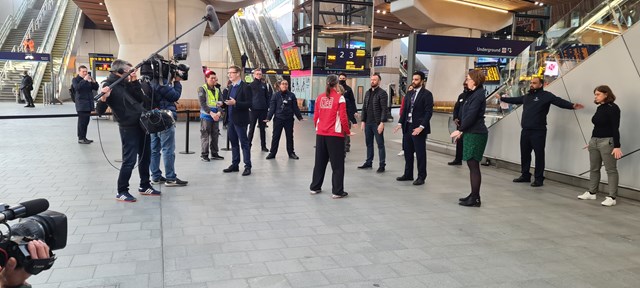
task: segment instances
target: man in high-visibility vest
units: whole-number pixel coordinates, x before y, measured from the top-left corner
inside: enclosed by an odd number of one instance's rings
[[[217,88],[217,76],[215,72],[209,69],[205,74],[206,83],[198,88],[198,97],[200,105],[200,112],[201,126],[200,130],[201,134],[201,160],[207,162],[211,160],[223,160],[224,158],[218,154],[219,121],[221,120],[221,114],[222,96],[219,88]],[[209,158],[209,152],[211,152],[211,158]]]

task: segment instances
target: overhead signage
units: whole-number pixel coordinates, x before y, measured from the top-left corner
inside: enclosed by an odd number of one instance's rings
[[[497,65],[486,65],[488,66],[483,66],[475,67],[474,69],[478,71],[482,71],[484,73],[485,77],[485,83],[488,84],[500,84],[500,75],[499,70]]]
[[[295,44],[296,43],[292,41],[282,44],[282,49],[285,57],[285,61],[290,71],[291,70],[299,70],[303,68],[302,65],[302,60],[299,49]]]
[[[173,55],[175,60],[186,60],[188,55],[189,45],[188,43],[179,43],[173,45]]]
[[[99,71],[109,71],[111,68],[111,64],[115,59],[114,55],[112,54],[94,53],[89,53],[89,60],[91,68],[96,70]]]
[[[51,56],[50,54],[42,53],[29,53],[7,52],[0,52],[0,60],[5,60],[24,61],[28,61],[47,62],[51,61]]]
[[[559,66],[557,62],[555,61],[546,61],[546,65],[544,75],[549,76],[558,76],[559,74]]]
[[[516,57],[526,48],[531,44],[531,42],[510,40],[498,40],[486,38],[472,38],[444,36],[426,35],[417,35],[416,48],[417,54],[432,54],[464,56],[490,56],[506,58],[507,57]]]
[[[327,53],[325,65],[326,69],[331,70],[342,70],[353,71],[364,70],[366,58],[366,51],[361,49],[328,48],[327,49]]]
[[[263,74],[268,75],[282,75],[287,76],[291,75],[291,71],[289,70],[278,69],[262,68],[261,70]],[[244,71],[245,74],[248,75],[252,74],[254,68],[245,68]]]
[[[380,56],[375,56],[374,59],[374,67],[382,67],[386,66],[386,55],[382,55]]]

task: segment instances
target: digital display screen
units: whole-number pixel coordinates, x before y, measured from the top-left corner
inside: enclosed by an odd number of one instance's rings
[[[366,51],[361,49],[328,48],[327,50],[326,63],[325,67],[329,70],[342,70],[355,71],[364,70],[365,66],[366,56]]]

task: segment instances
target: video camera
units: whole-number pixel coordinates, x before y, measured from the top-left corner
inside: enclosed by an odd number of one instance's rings
[[[49,204],[46,199],[36,199],[21,203],[12,207],[4,203],[0,203],[0,223],[7,227],[7,233],[0,231],[0,267],[4,267],[9,259],[12,257],[16,259],[18,268],[22,267],[28,273],[34,275],[39,273],[52,267],[56,259],[55,255],[51,251],[48,259],[32,259],[30,254],[27,248],[28,242],[35,240],[42,240],[49,246],[50,250],[57,250],[66,247],[67,231],[67,219],[65,215],[61,213],[53,211],[48,211]],[[21,217],[19,222],[11,226],[7,225],[7,221],[13,220]]]
[[[160,54],[155,54],[153,57],[144,62],[140,68],[140,74],[153,80],[165,79],[169,82],[176,77],[179,77],[183,80],[188,80],[188,72],[190,68],[187,64],[180,64],[175,60],[165,60]],[[162,80],[158,82],[163,83]]]

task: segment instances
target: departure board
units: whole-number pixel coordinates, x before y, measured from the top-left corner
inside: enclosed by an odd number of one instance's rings
[[[340,70],[357,71],[364,70],[365,66],[366,56],[366,51],[362,49],[355,49],[333,48],[328,48],[327,52],[325,68],[329,70]]]

